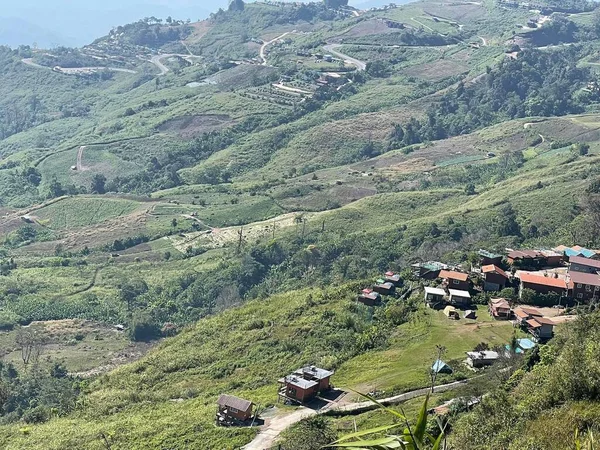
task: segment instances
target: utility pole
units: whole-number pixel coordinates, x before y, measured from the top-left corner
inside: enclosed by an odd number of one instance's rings
[[[243,227],[241,227],[238,231],[239,240],[238,241],[237,251],[238,255],[241,251],[241,249],[243,242]]]

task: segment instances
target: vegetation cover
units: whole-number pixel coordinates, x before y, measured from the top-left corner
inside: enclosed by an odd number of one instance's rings
[[[360,12],[339,1],[288,4],[235,1],[203,22],[150,18],[119,27],[82,49],[0,48],[0,446],[8,448],[238,448],[250,442],[257,429],[214,427],[214,403],[219,394],[230,393],[269,407],[277,402],[277,379],[306,364],[336,369],[333,384],[344,388],[398,394],[427,386],[436,345],[444,343],[453,366],[459,367],[465,351],[509,344],[514,328],[508,323],[492,322],[480,306],[476,325],[455,324],[423,306],[420,284],[407,269],[412,263],[435,260],[470,266],[478,249],[549,248],[561,244],[599,248],[599,145],[598,14],[588,2],[543,2],[539,15],[507,2],[422,2]],[[494,371],[476,388],[485,395],[477,408],[458,408],[444,429],[451,448],[549,448],[592,435],[598,419],[594,362],[597,320],[594,312],[562,328],[551,342],[507,369]],[[329,444],[342,438],[343,418],[326,420],[318,416],[282,434],[281,446],[290,449]],[[440,429],[403,413],[402,427],[375,412],[357,415],[360,427],[390,431],[396,442],[416,433],[419,447],[435,444]],[[356,294],[391,269],[405,281],[399,297],[373,309],[356,303]],[[523,301],[543,306],[555,302],[554,296],[525,293]],[[459,369],[441,382],[472,378],[472,373]],[[449,393],[430,397],[430,406],[453,398]],[[279,404],[274,417],[286,416],[292,409]],[[86,324],[72,333],[70,321]],[[405,407],[420,410],[422,399]],[[516,301],[514,291],[501,293]]]

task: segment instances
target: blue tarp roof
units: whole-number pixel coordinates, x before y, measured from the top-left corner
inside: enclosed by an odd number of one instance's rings
[[[519,347],[525,350],[528,350],[534,348],[536,345],[533,341],[527,338],[522,338],[524,339],[518,339],[517,342]]]
[[[583,248],[580,250],[575,250],[571,248],[568,248],[564,250],[565,255],[569,257],[582,255],[583,256],[587,258],[590,258],[597,254],[592,250],[587,249]]]
[[[431,370],[436,373],[438,373],[443,370],[447,370],[452,371],[452,370],[444,361],[437,359],[434,363]]]

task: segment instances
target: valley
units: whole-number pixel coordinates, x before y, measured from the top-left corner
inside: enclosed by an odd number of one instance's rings
[[[566,7],[544,0],[534,7],[523,2],[426,0],[366,9],[323,2],[310,3],[236,2],[199,22],[151,17],[117,27],[83,48],[0,47],[0,394],[0,449],[133,449],[172,448],[309,450],[318,442],[293,438],[295,431],[316,426],[307,436],[335,436],[394,423],[381,409],[364,408],[357,391],[388,400],[392,409],[416,416],[430,386],[432,363],[443,356],[453,373],[440,374],[429,404],[433,409],[450,401],[483,402],[493,419],[481,421],[482,407],[469,405],[447,416],[447,448],[556,448],[597,431],[596,367],[585,373],[586,390],[566,390],[575,375],[564,375],[568,349],[587,361],[597,328],[596,300],[578,300],[575,288],[565,288],[566,310],[550,310],[556,298],[522,296],[520,269],[508,260],[512,250],[583,246],[599,249],[600,82],[598,72],[600,29],[594,4],[573,0]],[[511,311],[527,305],[562,314],[553,339],[481,371],[464,364],[468,351],[513,351],[513,339],[525,339],[530,331],[510,321],[495,320],[488,311],[496,294],[509,301]],[[413,266],[439,260],[469,277],[475,318],[453,321],[424,301],[424,288],[443,287],[439,277],[422,278]],[[340,397],[302,406],[282,400],[277,381],[302,366],[327,369]],[[222,393],[250,401],[260,414],[253,426],[215,426],[216,401]],[[498,254],[512,284],[491,294],[481,286],[480,248]],[[362,304],[359,297],[389,270],[403,280],[380,304]],[[565,411],[568,426],[527,442],[530,432]],[[519,414],[531,399],[522,393],[536,384],[546,409]],[[511,418],[513,429],[495,418],[503,414]],[[576,410],[590,407],[585,420]]]

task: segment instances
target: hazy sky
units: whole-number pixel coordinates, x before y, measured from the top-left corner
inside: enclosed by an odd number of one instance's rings
[[[179,19],[189,19],[196,20],[206,18],[210,13],[228,5],[229,0],[0,0],[0,44],[16,46],[20,44],[30,44],[36,43],[41,47],[52,47],[56,45],[82,46],[106,34],[112,27],[132,22],[147,16],[154,16],[164,18],[168,16]],[[350,0],[350,4],[357,5],[374,2],[384,4],[390,0]]]

